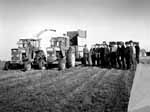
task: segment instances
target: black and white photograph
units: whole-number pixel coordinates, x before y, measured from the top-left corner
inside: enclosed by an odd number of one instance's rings
[[[0,0],[0,112],[150,112],[150,0]]]

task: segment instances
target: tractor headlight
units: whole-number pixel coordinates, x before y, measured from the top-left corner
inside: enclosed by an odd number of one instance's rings
[[[56,54],[52,54],[53,58],[55,55]]]
[[[48,58],[50,55],[51,54],[47,54]]]
[[[19,57],[19,54],[17,54],[16,57]]]
[[[54,53],[50,53],[46,55],[49,57],[50,56],[55,56],[55,54]]]

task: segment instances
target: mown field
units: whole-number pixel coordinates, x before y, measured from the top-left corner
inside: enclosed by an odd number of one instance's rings
[[[6,71],[0,70],[0,112],[127,112],[127,108],[131,89],[134,76],[134,71],[111,69],[103,69],[96,67],[88,67],[76,66],[78,67],[68,69],[64,71],[59,71],[54,69],[41,71],[42,70],[34,70],[25,72],[18,70],[12,70]]]

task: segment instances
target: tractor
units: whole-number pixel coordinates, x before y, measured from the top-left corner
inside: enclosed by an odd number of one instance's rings
[[[69,38],[65,36],[61,36],[59,37],[52,37],[50,41],[50,47],[48,47],[46,48],[47,56],[47,63],[48,67],[54,64],[58,64],[58,60],[62,57],[61,56],[60,44],[62,44],[65,52],[66,53],[69,48]]]
[[[44,53],[43,50],[40,50],[40,39],[19,39],[18,43],[16,44],[18,44],[18,48],[15,48],[11,49],[11,61],[6,62],[5,65],[4,69],[7,70],[13,68],[17,69],[19,68],[23,68],[25,70],[30,70],[32,68],[36,68],[43,69],[45,67],[46,63],[46,58]]]
[[[86,31],[80,30],[76,31],[68,31],[66,35],[65,33],[63,36],[56,37],[52,37],[50,41],[50,47],[48,47],[46,48],[47,56],[47,64],[48,66],[56,64],[58,64],[58,60],[62,57],[61,56],[60,44],[63,44],[63,47],[66,54],[66,58],[67,58],[71,48],[73,50],[71,50],[74,55],[75,53],[75,60],[77,61],[81,61],[83,58],[83,48],[86,43]],[[73,61],[72,59],[71,61]]]

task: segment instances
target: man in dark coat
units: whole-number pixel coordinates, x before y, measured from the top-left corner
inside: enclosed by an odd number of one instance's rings
[[[116,68],[117,62],[116,56],[117,52],[117,49],[116,42],[110,42],[110,47],[111,45],[110,49],[111,55],[111,67]]]
[[[125,69],[125,49],[124,42],[121,42],[121,57],[122,69]]]
[[[138,41],[135,46],[136,54],[136,59],[137,63],[139,63],[139,59],[140,49]]]
[[[95,65],[96,57],[95,50],[95,46],[93,46],[90,51],[91,51],[92,64],[94,67]]]
[[[109,56],[110,52],[110,51],[107,44],[104,44],[104,67],[109,68],[110,66],[110,54]]]
[[[117,42],[117,59],[118,67],[120,70],[122,66],[120,65],[122,65],[121,60],[121,42]]]
[[[108,67],[108,59],[109,61],[108,57],[109,49],[108,49],[106,41],[103,41],[101,45],[101,54],[100,52],[101,56],[100,54],[101,60],[101,67],[104,68]]]
[[[103,44],[102,43],[100,50],[100,57],[101,67],[104,68],[105,64],[105,49]]]
[[[125,42],[126,47],[125,50],[125,57],[127,69],[130,69],[131,67],[130,62],[131,64],[130,59],[131,61],[130,56],[130,49],[129,42]]]

